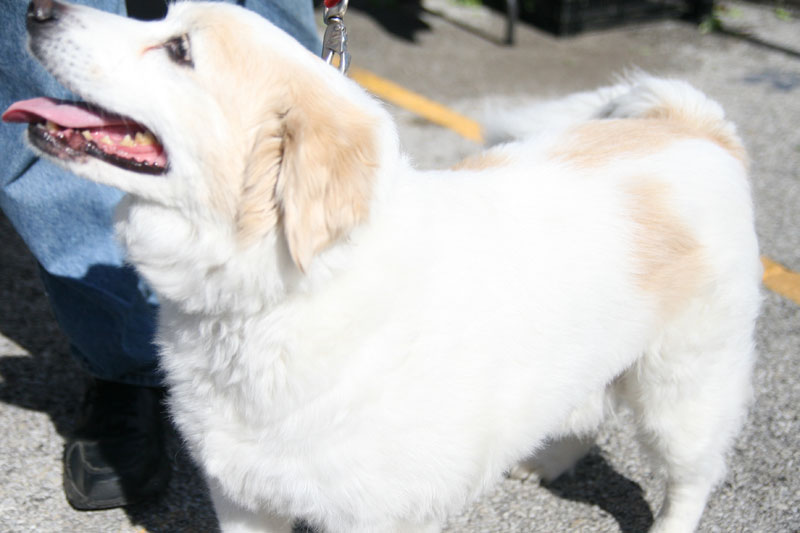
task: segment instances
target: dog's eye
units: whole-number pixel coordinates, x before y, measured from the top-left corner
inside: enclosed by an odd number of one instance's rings
[[[191,54],[191,48],[188,34],[184,34],[180,36],[172,38],[164,44],[164,48],[172,61],[180,65],[190,67],[194,66],[193,60]]]

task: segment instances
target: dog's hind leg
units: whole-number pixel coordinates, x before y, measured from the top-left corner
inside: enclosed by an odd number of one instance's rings
[[[423,524],[409,523],[404,523],[395,528],[394,533],[438,533],[441,531],[441,527],[439,523],[434,521]]]
[[[293,521],[288,518],[264,512],[255,512],[245,509],[229,499],[213,482],[209,482],[209,490],[222,533],[292,533]]]
[[[436,521],[424,522],[408,521],[402,520],[388,523],[376,524],[367,524],[360,526],[351,526],[346,529],[336,530],[339,531],[349,533],[439,533],[441,530],[441,525]]]
[[[520,480],[526,479],[534,474],[546,482],[552,481],[571,470],[579,460],[587,454],[594,443],[594,436],[581,436],[570,435],[556,439],[548,440],[543,447],[527,458],[521,461],[509,471],[509,477]]]
[[[752,327],[751,323],[739,324],[739,331],[725,328],[723,332],[706,333],[707,343],[693,343],[701,332],[684,330],[676,342],[662,344],[645,355],[621,380],[620,389],[626,400],[633,408],[644,444],[665,463],[668,477],[665,499],[651,532],[666,533],[688,533],[694,531],[700,521],[708,496],[725,474],[725,456],[742,424],[750,394],[750,376],[753,358],[752,344],[749,333]],[[704,326],[713,331],[713,326],[706,322]]]
[[[578,461],[586,455],[594,443],[596,432],[608,412],[613,409],[614,397],[614,383],[607,387],[597,390],[587,396],[581,404],[570,412],[556,433],[544,442],[544,446],[536,450],[532,455],[518,463],[509,471],[509,477],[522,480],[535,473],[544,481],[550,482],[572,469]]]

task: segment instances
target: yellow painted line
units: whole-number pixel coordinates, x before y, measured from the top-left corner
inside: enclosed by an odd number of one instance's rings
[[[449,129],[469,140],[479,143],[484,141],[479,123],[444,106],[432,100],[408,90],[397,84],[363,69],[353,66],[349,71],[349,76],[370,92],[382,99],[418,115],[434,123]]]
[[[763,282],[767,288],[787,298],[800,305],[800,273],[794,272],[762,255],[762,263],[764,267]]]
[[[481,129],[479,123],[440,104],[406,89],[392,82],[363,69],[352,67],[349,72],[350,76],[363,87],[380,98],[418,115],[434,123],[449,129],[468,139],[479,143],[483,141]],[[794,272],[764,256],[761,259],[764,267],[763,282],[766,287],[774,292],[787,298],[800,305],[800,273]]]

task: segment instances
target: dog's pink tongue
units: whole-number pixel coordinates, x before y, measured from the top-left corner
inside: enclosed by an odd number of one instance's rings
[[[51,121],[63,127],[78,129],[104,127],[124,124],[128,122],[122,117],[111,115],[90,107],[84,104],[67,102],[45,97],[41,97],[13,103],[2,115],[2,120],[6,122],[22,122]]]
[[[47,126],[50,133],[68,144],[76,140],[80,146],[90,140],[98,148],[107,154],[163,168],[168,164],[162,145],[142,126],[124,117],[104,112],[83,103],[73,103],[44,97],[15,102],[2,115],[2,120],[7,122],[30,123],[52,122],[56,126]]]

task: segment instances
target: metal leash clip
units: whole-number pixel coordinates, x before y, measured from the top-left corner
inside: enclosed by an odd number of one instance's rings
[[[323,20],[326,25],[326,28],[323,39],[322,57],[328,64],[332,64],[334,57],[338,55],[339,59],[338,70],[343,73],[347,72],[350,62],[350,55],[347,49],[347,33],[346,28],[343,22],[343,16],[347,8],[348,0],[339,0],[337,3],[332,0],[326,0],[323,16]]]

